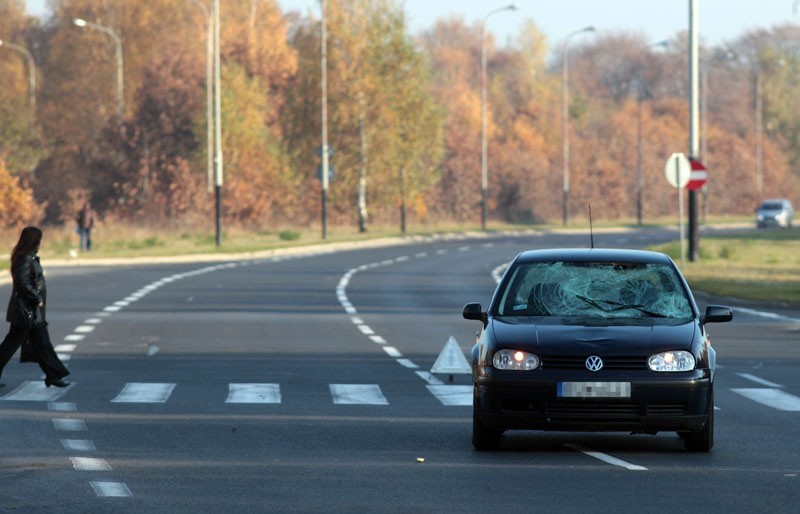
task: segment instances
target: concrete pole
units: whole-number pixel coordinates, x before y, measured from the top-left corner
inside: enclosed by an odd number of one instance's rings
[[[689,132],[689,152],[690,160],[699,160],[699,109],[698,36],[697,0],[689,0],[689,77],[690,81],[689,96],[690,123]],[[689,260],[693,263],[699,256],[697,190],[690,190],[689,195],[689,222],[688,226],[689,238]]]

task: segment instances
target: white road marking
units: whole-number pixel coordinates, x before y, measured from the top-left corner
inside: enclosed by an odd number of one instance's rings
[[[110,305],[112,306],[105,306],[103,310],[107,312],[117,312],[121,310],[121,307],[114,305]]]
[[[55,387],[47,388],[43,381],[25,381],[10,393],[4,396],[0,399],[10,401],[46,401],[50,402],[58,400],[62,396],[76,384],[72,383],[65,388],[61,388]]]
[[[133,496],[130,490],[125,483],[115,482],[95,481],[91,481],[90,484],[98,497],[129,497]]]
[[[780,315],[775,313],[762,311],[741,307],[737,307],[732,310],[739,312],[742,312],[753,315],[763,317],[780,321],[795,323],[800,323],[800,318],[795,318],[787,316]]]
[[[375,334],[375,333],[369,326],[365,325],[357,325],[357,326],[362,333],[366,335],[371,335]]]
[[[96,451],[96,448],[94,444],[91,440],[75,439],[61,439],[60,441],[64,449],[76,451]]]
[[[333,398],[333,403],[343,405],[347,404],[352,405],[356,404],[363,405],[388,405],[388,401],[382,393],[378,385],[372,384],[329,384],[330,391]]]
[[[76,404],[72,402],[48,402],[48,410],[52,411],[61,412],[73,412],[77,410]]]
[[[82,334],[73,334],[65,336],[64,340],[67,341],[80,341],[84,339],[86,335]]]
[[[54,350],[57,352],[62,352],[67,353],[72,352],[76,349],[77,345],[73,344],[59,344],[55,346]]]
[[[425,371],[416,371],[415,374],[421,378],[426,382],[431,385],[442,385],[444,384],[440,379],[429,372]]]
[[[107,471],[112,469],[110,465],[103,459],[98,458],[78,457],[70,457],[74,469],[81,471]]]
[[[57,353],[58,358],[63,362],[67,362],[71,360],[71,354],[69,353]]]
[[[800,411],[800,398],[779,389],[765,388],[737,388],[731,390],[745,397],[769,407],[784,411],[790,411],[795,412]]]
[[[402,353],[398,351],[395,347],[389,346],[384,346],[383,349],[390,357],[394,358],[398,358],[402,357]]]
[[[445,406],[471,406],[473,398],[473,386],[467,385],[426,385],[427,389]]]
[[[83,419],[61,418],[53,419],[54,428],[59,431],[78,432],[86,431],[87,427]]]
[[[372,341],[378,344],[387,344],[387,341],[382,337],[378,335],[371,335],[370,338]]]
[[[83,321],[86,324],[100,324],[102,321],[102,319],[98,318],[89,318]]]
[[[271,383],[257,383],[239,384],[231,383],[229,386],[229,394],[225,403],[270,404],[277,404],[281,403],[281,396],[279,384]]]
[[[147,355],[151,357],[156,355],[159,351],[160,349],[158,346],[154,345],[148,345]]]
[[[783,387],[779,384],[774,383],[756,376],[746,373],[737,373],[737,375],[741,377],[768,387],[777,388]]]
[[[123,389],[111,402],[116,403],[165,403],[172,393],[176,385],[175,383],[127,383]]]
[[[403,366],[409,369],[417,369],[420,367],[412,361],[408,359],[403,358],[399,358],[398,357],[397,362]]]
[[[570,444],[572,443],[564,445],[572,449],[612,465],[622,467],[629,470],[641,471],[642,470],[647,470],[647,468],[642,466],[632,464],[625,461],[597,451],[593,451],[579,444]]]
[[[75,333],[87,334],[93,332],[96,327],[92,325],[79,325],[81,326],[77,326],[74,330]]]

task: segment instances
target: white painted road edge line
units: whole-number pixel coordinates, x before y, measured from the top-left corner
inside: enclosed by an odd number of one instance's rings
[[[795,318],[787,316],[780,315],[775,313],[768,312],[747,308],[741,307],[737,307],[732,310],[753,315],[772,319],[780,321],[784,321],[794,323],[800,323],[800,318]]]
[[[620,459],[613,457],[603,453],[591,450],[579,444],[565,443],[565,446],[612,465],[622,467],[629,470],[638,471],[647,470],[647,468],[645,467],[629,463]]]
[[[781,388],[784,387],[780,385],[750,374],[746,373],[737,373],[737,375],[741,377],[765,386],[775,388]]]

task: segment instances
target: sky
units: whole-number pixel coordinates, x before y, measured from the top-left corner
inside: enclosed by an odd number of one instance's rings
[[[532,19],[546,36],[550,47],[555,47],[570,33],[590,25],[596,26],[598,35],[603,31],[618,32],[631,32],[644,35],[648,40],[656,42],[671,38],[688,29],[689,0],[516,0],[518,7],[517,11],[503,11],[493,14],[487,22],[487,30],[494,35],[499,45],[512,42],[525,19]],[[787,23],[800,24],[800,0],[695,0],[698,11],[698,28],[701,39],[707,45],[716,46],[735,39],[747,31]],[[415,33],[431,28],[439,17],[460,16],[468,24],[479,22],[490,12],[510,4],[515,0],[400,0],[405,5],[411,31]],[[319,16],[319,0],[277,0],[283,10],[311,11],[315,16]],[[28,11],[36,16],[46,14],[46,0],[26,0]]]

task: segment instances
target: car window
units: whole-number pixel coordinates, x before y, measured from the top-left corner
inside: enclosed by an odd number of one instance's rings
[[[761,207],[761,209],[766,210],[780,210],[784,208],[784,207],[783,203],[779,202],[764,202]]]
[[[653,318],[684,319],[692,317],[693,313],[683,285],[672,267],[660,264],[593,262],[539,262],[518,265],[513,269],[500,295],[496,311],[498,316],[548,316],[608,319],[613,318]]]

